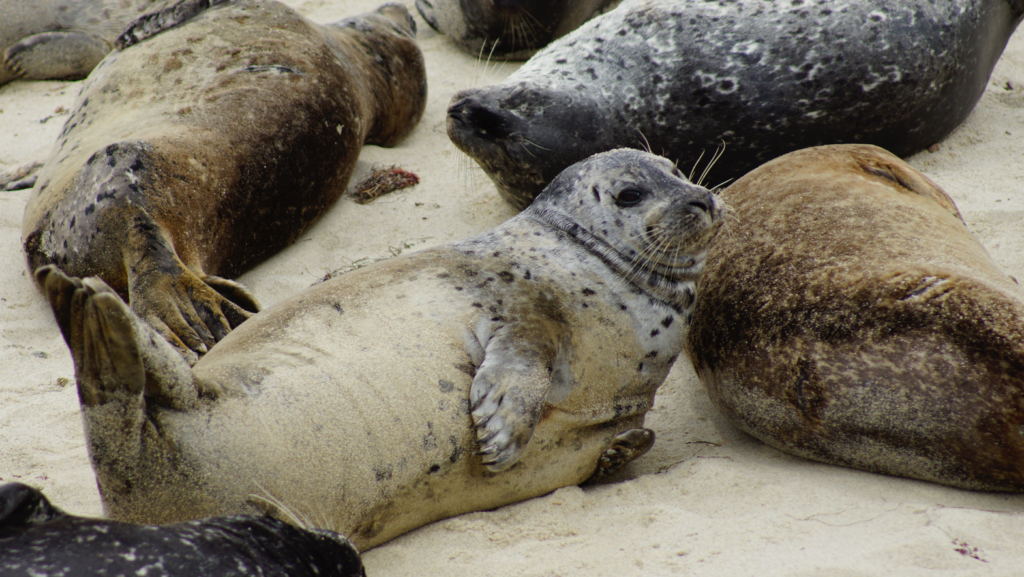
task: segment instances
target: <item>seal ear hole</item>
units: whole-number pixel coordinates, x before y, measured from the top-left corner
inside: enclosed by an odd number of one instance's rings
[[[628,188],[619,192],[615,199],[618,205],[624,207],[629,207],[638,205],[643,200],[646,195],[644,191],[632,188]]]
[[[597,202],[600,203],[601,199],[600,194],[596,186],[595,186],[593,187],[592,188],[592,193],[594,196]]]

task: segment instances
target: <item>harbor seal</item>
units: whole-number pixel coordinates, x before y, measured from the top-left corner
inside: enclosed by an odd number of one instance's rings
[[[654,433],[643,428],[644,415],[681,349],[706,249],[721,225],[722,204],[709,190],[688,183],[669,161],[636,150],[620,150],[592,157],[564,171],[530,209],[494,229],[465,240],[376,263],[316,285],[256,315],[222,339],[192,369],[98,279],[72,280],[50,266],[36,272],[73,355],[89,450],[107,514],[116,520],[148,523],[258,511],[269,501],[346,536],[362,551],[433,520],[523,500],[612,472],[651,447]]]
[[[1013,0],[914,1],[868,0],[837,5],[825,0],[784,2],[675,0],[628,0],[609,13],[599,16],[540,52],[499,85],[465,90],[452,97],[447,132],[457,147],[480,163],[505,199],[521,209],[564,167],[593,153],[624,146],[650,150],[689,168],[724,145],[724,157],[708,174],[713,184],[737,178],[772,158],[803,147],[837,143],[870,143],[904,157],[939,142],[965,119],[983,92],[990,74],[1007,41],[1024,14],[1024,2]]]
[[[103,519],[86,518],[70,515],[53,506],[39,490],[20,483],[0,484],[0,573],[7,577],[51,575],[69,576],[122,575],[214,577],[261,575],[358,577],[365,575],[358,552],[343,536],[323,529],[304,530],[268,516],[228,516],[165,526],[142,526]]]
[[[1002,272],[967,229],[953,201],[937,185],[896,157],[876,147],[846,144],[792,152],[753,171],[721,193],[737,215],[729,230],[710,250],[686,349],[713,402],[739,427],[782,451],[833,464],[984,491],[1023,491],[1024,487],[1024,297],[1016,281]]]
[[[113,49],[116,38],[135,19],[154,8],[166,4],[166,0],[0,0],[0,60],[0,86],[18,78],[34,80],[53,79],[77,80],[85,77]]]
[[[555,39],[565,35],[596,15],[618,4],[619,0],[416,0],[416,8],[427,23],[437,31],[448,36],[462,48],[480,57],[522,61]]]
[[[222,3],[199,13],[163,11],[155,19],[144,17],[123,35],[124,50],[110,54],[87,80],[30,197],[23,220],[24,246],[30,271],[54,263],[71,276],[100,276],[163,336],[193,359],[259,308],[256,299],[239,284],[228,280],[292,242],[342,195],[364,142],[390,147],[412,131],[422,114],[427,96],[423,57],[414,40],[414,22],[404,6],[388,3],[376,11],[327,25],[312,24],[281,3],[240,0]],[[178,17],[190,19],[160,33]]]

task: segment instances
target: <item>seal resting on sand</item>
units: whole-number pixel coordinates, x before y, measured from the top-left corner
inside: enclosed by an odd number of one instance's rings
[[[263,575],[356,577],[365,575],[358,552],[343,536],[323,529],[304,530],[267,516],[228,516],[165,526],[142,526],[103,519],[84,518],[67,514],[52,505],[40,491],[19,482],[0,485],[0,572],[4,577],[54,575],[81,577],[103,575],[124,575],[208,577]]]
[[[680,351],[707,247],[719,228],[723,206],[708,190],[688,183],[668,160],[632,149],[594,156],[566,170],[528,211],[479,236],[378,263],[317,285],[247,320],[191,368],[98,279],[69,279],[51,266],[36,272],[74,357],[88,446],[107,513],[114,519],[150,523],[281,508],[349,537],[362,550],[434,520],[530,498],[613,471],[650,448],[654,433],[641,427],[654,395]]]
[[[141,19],[121,37],[126,49],[110,54],[89,77],[28,201],[23,223],[24,245],[30,270],[53,263],[72,276],[99,276],[132,305],[132,309],[193,360],[259,308],[254,296],[230,279],[289,244],[330,207],[344,191],[364,142],[390,147],[413,130],[425,107],[426,81],[422,55],[414,40],[414,21],[402,5],[386,4],[376,11],[328,25],[313,24],[279,2],[240,0],[221,3],[194,16],[188,10],[161,12]],[[174,17],[188,19],[176,27]]]
[[[564,167],[597,152],[624,146],[650,150],[689,168],[724,144],[724,158],[708,173],[712,183],[735,179],[776,156],[804,147],[837,143],[870,143],[906,157],[943,139],[968,116],[983,92],[992,69],[1024,13],[1023,0],[976,0],[927,2],[919,0],[865,0],[838,4],[825,0],[783,2],[678,0],[626,0],[616,9],[594,19],[548,46],[500,84],[462,91],[452,98],[447,129],[453,143],[482,166],[505,199],[521,209]]]
[[[715,404],[740,428],[783,451],[824,462],[976,490],[1024,491],[1024,299],[1017,282],[1001,271],[967,229],[953,201],[935,184],[898,158],[874,146],[848,145],[814,148],[788,154],[749,173],[722,193],[736,213],[736,221],[710,250],[686,347],[697,373]]]
[[[150,10],[166,4],[168,0],[0,0],[0,86],[18,78],[33,80],[54,79],[78,80],[85,77],[113,48],[118,35],[135,19]]]
[[[570,32],[592,17],[616,5],[621,0],[416,0],[416,7],[426,22],[437,31],[448,36],[462,48],[482,58],[517,60],[525,59],[552,41]]]

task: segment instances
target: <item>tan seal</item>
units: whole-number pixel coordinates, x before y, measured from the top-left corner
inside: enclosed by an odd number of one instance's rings
[[[722,193],[736,212],[736,225],[711,250],[686,348],[712,400],[742,429],[784,451],[825,462],[977,490],[1024,491],[1024,303],[1017,282],[1002,272],[968,230],[950,197],[921,173],[879,147],[853,145],[812,148],[788,154],[751,172]]]
[[[164,523],[222,514],[277,510],[349,536],[361,550],[437,519],[530,498],[613,471],[650,448],[654,434],[643,427],[644,415],[681,349],[706,249],[721,224],[722,203],[704,188],[689,184],[666,159],[627,149],[596,156],[568,168],[528,210],[481,236],[381,262],[314,286],[248,320],[222,340],[192,368],[97,279],[70,280],[51,266],[37,272],[74,358],[89,450],[107,513],[114,519],[145,523]]]
[[[54,79],[67,79],[72,80],[84,78],[114,47],[118,35],[134,20],[148,11],[166,4],[169,0],[0,0],[0,79],[0,86],[18,78],[33,80]]]
[[[279,2],[228,1],[198,13],[160,12],[140,20],[121,37],[126,48],[105,59],[84,84],[74,110],[41,173],[24,215],[23,236],[30,270],[53,263],[72,276],[99,276],[132,305],[132,309],[181,350],[201,354],[259,307],[242,286],[228,280],[292,242],[342,195],[364,142],[389,146],[410,133],[422,115],[427,94],[423,58],[414,40],[414,22],[404,6],[394,4],[329,25],[313,24]]]

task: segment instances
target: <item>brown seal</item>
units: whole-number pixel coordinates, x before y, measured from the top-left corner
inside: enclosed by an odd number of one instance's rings
[[[686,349],[711,398],[741,429],[786,452],[829,463],[978,490],[1024,491],[1024,302],[1016,281],[1001,271],[968,230],[951,198],[921,173],[880,148],[862,145],[816,147],[788,154],[753,171],[722,192],[736,212],[736,223],[711,249]]]
[[[564,171],[528,210],[492,230],[466,240],[390,259],[320,283],[256,315],[222,340],[191,368],[98,279],[69,279],[51,266],[36,271],[74,358],[87,442],[106,511],[113,519],[145,523],[165,523],[213,515],[279,510],[350,537],[362,550],[434,520],[526,499],[612,472],[651,447],[655,435],[642,424],[656,392],[680,352],[706,251],[721,223],[722,203],[706,189],[687,182],[669,161],[632,149],[599,154]]]
[[[25,213],[22,232],[30,270],[52,263],[73,276],[99,276],[129,302],[133,309],[180,349],[200,354],[259,307],[243,287],[221,277],[234,277],[291,242],[342,195],[364,142],[390,146],[412,131],[422,114],[426,97],[425,71],[409,12],[397,3],[329,25],[312,24],[281,3],[242,0],[222,3],[197,14],[171,12],[141,19],[120,38],[127,47],[105,59],[84,84],[73,111],[40,176]],[[187,21],[168,29],[176,14]]]

